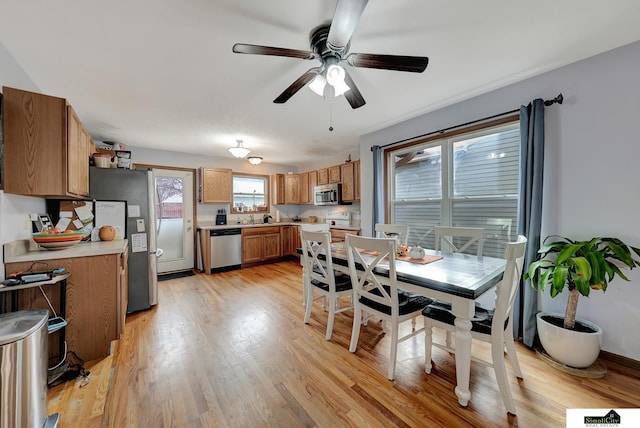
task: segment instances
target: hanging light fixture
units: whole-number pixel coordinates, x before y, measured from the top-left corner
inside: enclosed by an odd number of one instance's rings
[[[228,150],[234,157],[239,158],[245,158],[250,152],[251,151],[243,146],[243,141],[241,140],[236,140],[237,144],[238,145],[234,147],[230,147]]]
[[[246,159],[252,164],[254,165],[258,165],[263,162],[263,158],[258,156],[251,156]]]

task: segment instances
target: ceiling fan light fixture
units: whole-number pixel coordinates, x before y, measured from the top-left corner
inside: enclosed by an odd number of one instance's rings
[[[309,84],[308,87],[314,92],[320,96],[323,96],[326,85],[327,82],[325,78],[322,74],[318,74]]]
[[[340,81],[333,85],[335,98],[336,97],[337,97],[344,94],[345,92],[350,90],[351,89],[344,81]]]
[[[341,83],[344,83],[345,76],[345,72],[344,68],[336,64],[332,64],[328,66],[326,74],[326,79],[329,84],[335,87]]]
[[[253,165],[259,165],[261,162],[262,164],[263,158],[261,157],[255,156],[251,156],[246,159]]]
[[[234,157],[239,158],[245,158],[250,152],[251,151],[243,146],[243,141],[241,140],[236,140],[237,144],[238,145],[234,147],[230,147],[228,150]]]

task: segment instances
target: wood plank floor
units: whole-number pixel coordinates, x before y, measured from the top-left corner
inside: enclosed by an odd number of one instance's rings
[[[159,305],[153,309],[127,316],[125,332],[109,358],[87,363],[92,379],[85,387],[73,380],[48,391],[48,412],[61,412],[60,427],[428,427],[565,427],[565,408],[640,408],[640,377],[638,372],[607,362],[608,372],[603,379],[579,378],[554,370],[524,346],[516,346],[525,379],[509,377],[519,415],[507,415],[491,368],[472,362],[471,390],[474,397],[467,408],[459,407],[454,391],[456,365],[452,356],[438,349],[433,350],[434,368],[430,376],[423,372],[424,343],[422,334],[399,345],[396,381],[387,381],[388,339],[375,321],[362,329],[357,353],[348,352],[352,319],[351,311],[337,315],[332,341],[324,341],[326,314],[316,301],[310,324],[304,325],[301,286],[301,268],[297,262],[289,261],[236,271],[163,281],[159,285]],[[488,356],[488,348],[474,342],[474,355]],[[436,330],[433,339],[443,339]]]

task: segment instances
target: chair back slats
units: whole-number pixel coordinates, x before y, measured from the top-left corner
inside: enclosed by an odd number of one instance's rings
[[[395,254],[398,242],[393,238],[373,238],[350,235],[345,237],[348,256],[348,261],[351,273],[352,283],[357,285],[354,289],[355,299],[362,297],[380,304],[391,307],[392,312],[398,311],[398,297],[396,281],[395,260]],[[389,271],[389,277],[376,274],[376,267],[384,262]],[[356,265],[362,266],[363,270],[357,270]],[[373,259],[369,256],[374,255]],[[369,257],[365,257],[367,253]]]
[[[492,330],[496,331],[505,329],[505,323],[511,316],[516,295],[523,268],[525,249],[527,238],[520,235],[515,242],[506,243],[505,256],[507,262],[502,280],[496,287],[495,310],[492,325]]]
[[[449,250],[455,253],[465,253],[474,243],[476,246],[476,253],[478,257],[482,256],[484,241],[484,228],[468,227],[457,227],[435,226],[435,248],[437,251],[441,249],[441,244],[444,242],[449,248]],[[463,242],[459,241],[463,238]]]
[[[398,237],[399,244],[407,244],[409,230],[408,225],[396,224],[389,224],[377,223],[375,226],[376,237],[381,238],[387,238]]]
[[[303,257],[303,261],[306,272],[310,279],[313,279],[329,285],[330,289],[335,290],[335,278],[333,273],[332,258],[327,256],[325,261],[319,258],[319,254],[330,254],[330,244],[331,238],[329,232],[317,232],[301,230],[301,240]]]

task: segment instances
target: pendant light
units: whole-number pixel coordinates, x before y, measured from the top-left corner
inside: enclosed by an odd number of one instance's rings
[[[239,158],[245,158],[250,152],[251,151],[243,146],[243,141],[241,140],[236,140],[237,144],[238,145],[234,147],[230,147],[228,150],[234,157]]]

